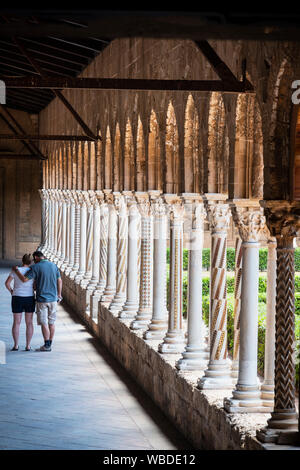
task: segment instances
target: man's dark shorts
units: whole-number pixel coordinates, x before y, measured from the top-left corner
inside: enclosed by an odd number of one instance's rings
[[[12,312],[15,313],[21,313],[26,312],[24,313],[34,312],[35,310],[35,301],[34,296],[27,297],[17,296],[12,296]]]

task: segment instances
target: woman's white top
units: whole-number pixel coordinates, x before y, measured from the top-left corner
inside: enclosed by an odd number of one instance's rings
[[[29,280],[26,282],[22,282],[14,271],[11,271],[10,276],[13,278],[14,282],[13,292],[12,295],[14,296],[29,297],[34,295],[33,284],[34,280]],[[19,270],[21,274],[25,275],[25,273],[31,268],[23,266],[22,267],[18,267],[18,271]]]

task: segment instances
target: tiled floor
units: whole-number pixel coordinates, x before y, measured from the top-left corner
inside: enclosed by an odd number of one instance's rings
[[[33,449],[37,450],[56,449],[154,450],[191,449],[191,445],[180,435],[109,354],[86,330],[80,321],[61,306],[59,310],[56,325],[56,334],[51,352],[25,352],[25,323],[23,318],[20,334],[20,351],[11,353],[12,341],[11,333],[12,317],[10,306],[10,296],[3,284],[9,272],[7,268],[0,268],[0,374],[0,449]],[[35,331],[32,343],[33,348],[39,347],[43,342],[40,330],[34,318]]]

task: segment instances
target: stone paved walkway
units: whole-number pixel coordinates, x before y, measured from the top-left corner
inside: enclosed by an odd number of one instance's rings
[[[60,305],[56,327],[56,334],[51,352],[25,352],[25,322],[23,317],[20,335],[20,351],[11,353],[12,341],[11,333],[12,317],[10,306],[10,296],[3,284],[10,270],[0,267],[0,375],[0,449],[50,450],[54,449],[93,450],[160,450],[191,449],[191,447],[173,427],[102,346],[86,330],[82,323],[64,308]],[[35,331],[31,347],[36,348],[43,344],[40,328],[34,319]]]

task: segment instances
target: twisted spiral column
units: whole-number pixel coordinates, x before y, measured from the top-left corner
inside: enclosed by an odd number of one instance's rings
[[[109,307],[110,310],[118,313],[122,308],[126,300],[126,286],[127,276],[126,272],[127,268],[127,256],[128,234],[128,219],[126,202],[124,194],[118,198],[117,208],[118,212],[118,231],[117,254],[117,270],[116,293]],[[117,200],[115,197],[115,203]]]
[[[183,194],[183,198],[185,203],[186,213],[190,215],[191,228],[189,232],[189,250],[188,273],[188,298],[187,313],[188,325],[187,344],[181,358],[176,362],[176,368],[180,370],[200,370],[206,368],[209,356],[206,344],[204,338],[205,334],[202,316],[202,254],[204,230],[204,222],[205,214],[201,195]]]
[[[204,373],[204,375],[198,382],[198,388],[203,389],[232,389],[232,379],[230,376],[230,366],[227,357],[227,300],[226,277],[226,262],[227,232],[230,220],[230,214],[229,205],[224,203],[224,199],[221,199],[221,195],[206,195],[204,199],[210,225],[211,237],[211,259],[210,292],[210,314],[209,323],[210,345],[210,357],[208,366]]]
[[[85,273],[81,282],[81,287],[86,288],[90,281],[92,277],[92,265],[93,243],[93,214],[94,210],[93,208],[94,198],[93,191],[84,191],[84,195],[86,200],[87,214],[87,221],[86,244],[86,264]]]
[[[234,334],[233,355],[231,371],[231,375],[234,379],[238,377],[239,358],[240,338],[240,320],[241,298],[242,274],[242,260],[243,258],[242,241],[240,237],[236,237],[235,242],[235,274],[234,297]]]
[[[162,342],[158,347],[158,351],[162,353],[181,353],[185,346],[185,341],[182,320],[182,282],[183,260],[183,227],[184,207],[181,199],[177,196],[164,194],[164,198],[169,207],[170,213],[170,279],[169,300],[170,309],[169,313],[168,330]]]
[[[87,214],[86,199],[84,191],[80,190],[77,194],[78,200],[80,207],[80,246],[79,251],[80,255],[79,260],[79,268],[77,273],[75,277],[75,282],[79,284],[82,280],[84,276],[86,267],[86,241],[87,219]]]
[[[117,252],[117,213],[114,206],[114,197],[115,193],[108,192],[107,190],[104,190],[106,201],[108,205],[108,234],[107,257],[107,282],[102,296],[100,300],[102,302],[111,302],[116,292],[116,274]],[[118,195],[121,193],[117,193]]]

